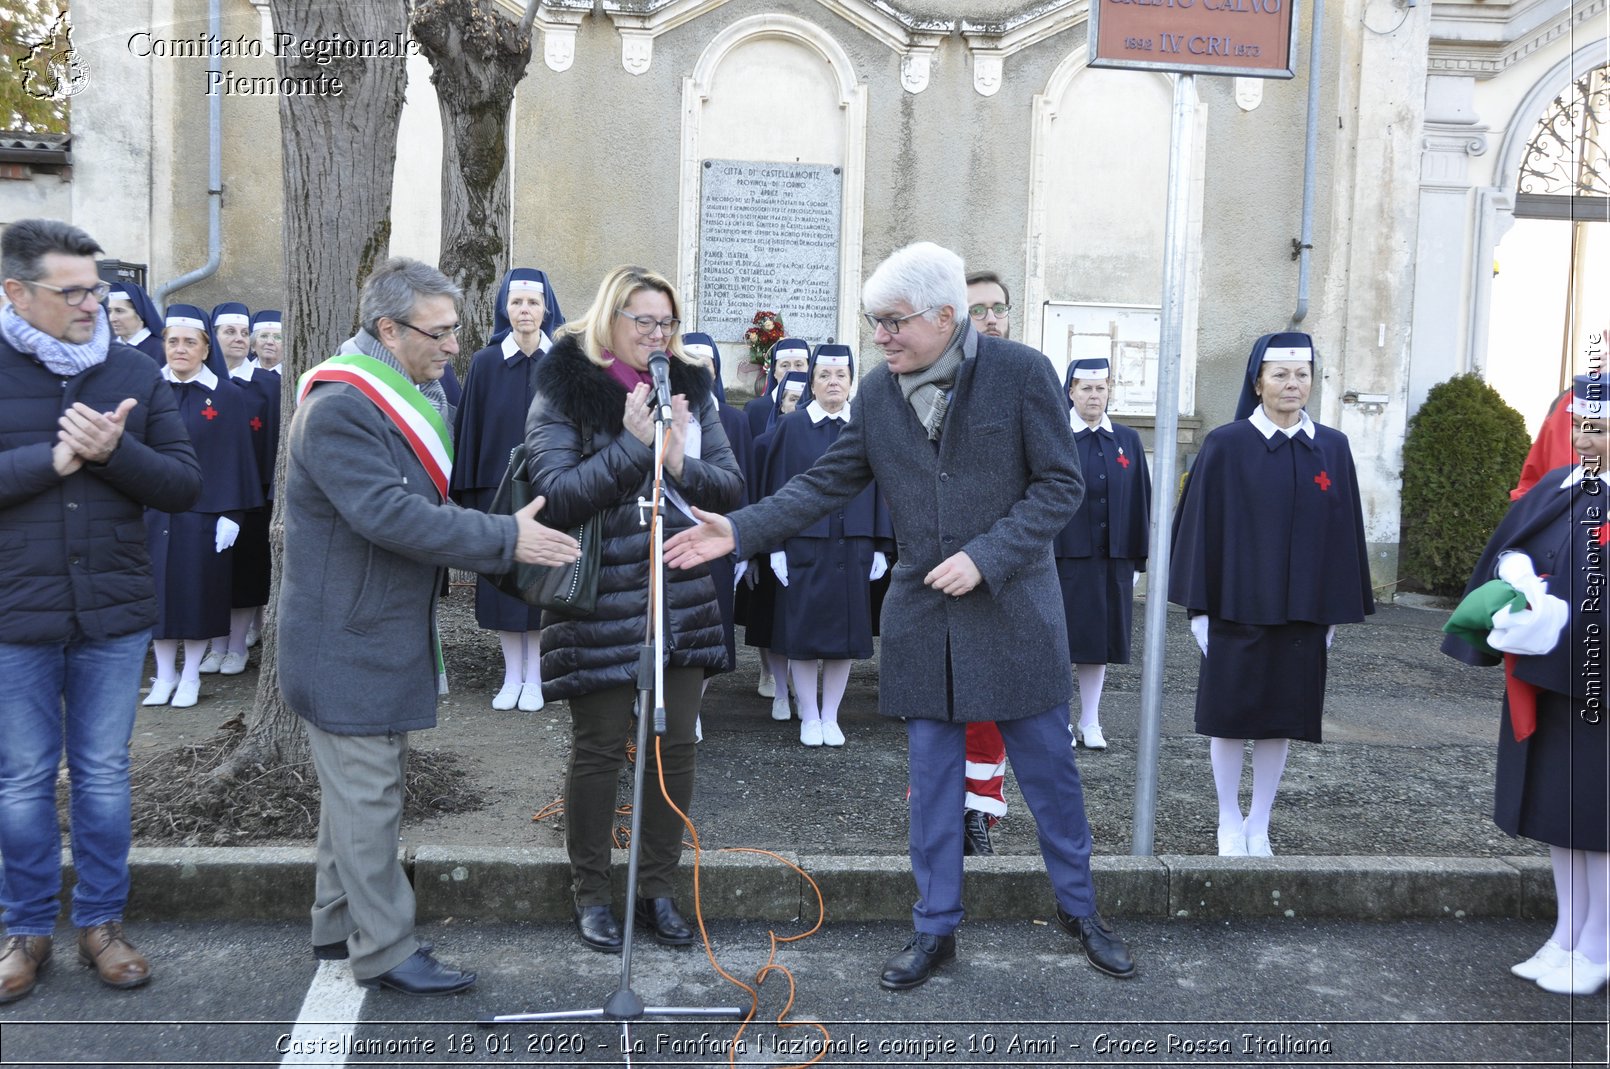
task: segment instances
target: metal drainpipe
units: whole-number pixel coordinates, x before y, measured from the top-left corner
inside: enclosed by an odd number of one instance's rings
[[[167,295],[212,276],[219,269],[221,258],[221,92],[209,95],[208,259],[203,266],[170,281],[158,289],[155,295],[156,304],[165,311]],[[209,32],[213,41],[219,40],[221,33],[221,0],[208,0]],[[222,59],[218,49],[212,49],[207,70],[222,75]],[[215,90],[219,88],[219,79],[213,78],[208,80]]]
[[[1308,312],[1313,230],[1314,194],[1319,114],[1320,73],[1324,0],[1313,0],[1313,9],[1308,68],[1307,129],[1305,143],[1302,211],[1300,237],[1293,240],[1293,258],[1299,261],[1299,271],[1297,305],[1290,322],[1290,329],[1296,329]]]

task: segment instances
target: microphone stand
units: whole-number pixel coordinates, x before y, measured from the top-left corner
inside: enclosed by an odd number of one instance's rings
[[[631,1052],[629,1023],[647,1017],[700,1018],[741,1018],[746,1011],[736,1007],[646,1006],[631,986],[636,898],[640,853],[645,772],[649,753],[647,736],[651,711],[656,738],[666,733],[666,715],[664,705],[665,585],[663,553],[664,457],[671,416],[670,407],[655,405],[654,465],[650,499],[638,498],[640,525],[651,525],[648,598],[644,642],[639,651],[636,746],[622,950],[619,986],[601,1007],[545,1012],[486,1016],[479,1022],[484,1026],[505,1023],[602,1019],[621,1021],[623,1052]]]

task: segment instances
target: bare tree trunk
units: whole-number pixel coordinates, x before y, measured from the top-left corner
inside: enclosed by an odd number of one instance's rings
[[[366,278],[388,253],[393,172],[405,81],[405,59],[334,59],[325,67],[285,49],[277,60],[277,76],[340,83],[340,92],[279,94],[283,169],[283,228],[284,274],[288,285],[282,378],[282,441],[288,441],[297,378],[355,332],[359,292]],[[309,751],[302,723],[286,704],[279,688],[276,610],[285,531],[277,509],[271,528],[274,579],[261,643],[259,684],[246,735],[213,775],[224,782],[253,765],[272,767],[306,763]],[[407,41],[406,0],[270,0],[275,30],[302,42],[343,38],[350,41]],[[276,475],[276,498],[283,501],[284,467]]]
[[[532,54],[529,20],[518,24],[498,15],[493,0],[424,0],[414,11],[412,32],[432,65],[443,129],[441,270],[461,287],[465,295],[461,318],[461,362],[484,345],[493,321],[497,285],[507,266],[509,216],[508,117],[515,87],[524,77]]]

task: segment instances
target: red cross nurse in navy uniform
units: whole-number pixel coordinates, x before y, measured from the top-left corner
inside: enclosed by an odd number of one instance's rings
[[[1202,655],[1195,719],[1196,732],[1209,737],[1218,808],[1218,854],[1225,856],[1270,856],[1269,819],[1291,739],[1320,742],[1328,648],[1337,624],[1361,622],[1374,608],[1355,466],[1345,434],[1311,420],[1305,409],[1316,373],[1312,340],[1307,334],[1288,332],[1263,336],[1253,346],[1235,420],[1208,433],[1187,479],[1175,525],[1168,598],[1187,609]],[[1252,740],[1253,790],[1249,811],[1240,810],[1239,791],[1246,740]]]

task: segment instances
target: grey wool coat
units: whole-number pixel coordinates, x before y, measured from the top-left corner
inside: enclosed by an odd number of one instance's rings
[[[835,507],[841,507],[874,478],[892,513],[898,555],[881,615],[880,712],[885,716],[966,721],[1009,720],[1040,713],[1069,700],[1071,689],[1063,606],[1052,549],[1053,538],[1077,511],[1085,488],[1062,392],[1046,357],[1025,345],[977,334],[970,326],[940,443],[931,443],[886,365],[865,374],[845,430],[819,462],[764,501],[730,515],[743,557],[764,553]],[[926,573],[957,551],[965,551],[983,575],[981,585],[961,597],[946,596],[923,584]]]
[[[356,388],[340,382],[318,385],[296,411],[288,437],[286,489],[281,501],[286,530],[278,616],[278,652],[281,689],[291,709],[311,723],[334,734],[376,735],[430,728],[436,724],[437,683],[433,636],[442,567],[481,572],[507,571],[513,564],[517,527],[514,517],[483,514],[442,500],[423,467],[393,422]]]

